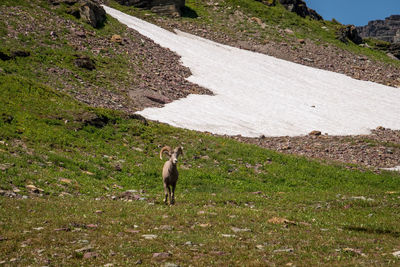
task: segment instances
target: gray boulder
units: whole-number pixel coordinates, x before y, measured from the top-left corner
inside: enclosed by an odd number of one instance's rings
[[[97,28],[102,26],[106,20],[106,13],[103,7],[101,6],[97,3],[93,1],[89,0],[81,1],[81,2],[79,10],[80,12],[80,17],[93,27]]]
[[[104,9],[97,0],[48,0],[50,4],[55,5],[65,4],[71,6],[65,12],[72,15],[77,18],[81,18],[93,27],[97,28],[102,26],[106,20],[106,13]]]
[[[92,59],[87,56],[83,55],[76,55],[75,64],[77,67],[82,68],[89,70],[94,70],[95,68],[95,63]]]

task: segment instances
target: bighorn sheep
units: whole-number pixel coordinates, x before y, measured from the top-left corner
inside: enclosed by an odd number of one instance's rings
[[[160,152],[160,159],[162,159],[162,155],[165,151],[169,155],[170,159],[164,163],[162,174],[165,194],[164,202],[166,205],[169,197],[170,204],[174,204],[175,201],[174,196],[175,189],[178,178],[178,172],[177,167],[178,157],[183,154],[183,147],[177,147],[173,150],[168,146],[164,146]],[[172,188],[172,194],[171,191],[171,186]]]

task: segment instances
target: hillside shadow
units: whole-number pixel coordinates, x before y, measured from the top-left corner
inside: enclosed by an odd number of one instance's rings
[[[185,6],[184,6],[181,11],[182,13],[182,17],[191,18],[197,18],[198,16],[197,12],[189,7]]]
[[[386,235],[390,235],[396,238],[400,237],[400,232],[396,231],[389,230],[385,230],[377,228],[358,227],[349,226],[343,228],[350,231],[363,232],[370,234],[377,234]]]

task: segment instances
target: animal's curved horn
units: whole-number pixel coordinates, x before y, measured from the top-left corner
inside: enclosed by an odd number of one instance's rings
[[[167,146],[165,146],[161,149],[160,154],[160,159],[162,159],[162,154],[166,151],[167,151],[169,156],[171,155],[171,147]]]

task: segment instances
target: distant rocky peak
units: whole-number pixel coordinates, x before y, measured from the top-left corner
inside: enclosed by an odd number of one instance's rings
[[[400,43],[400,15],[392,15],[383,20],[378,20],[370,21],[367,26],[357,27],[357,29],[361,37],[365,38],[367,37],[371,37],[392,43]]]

